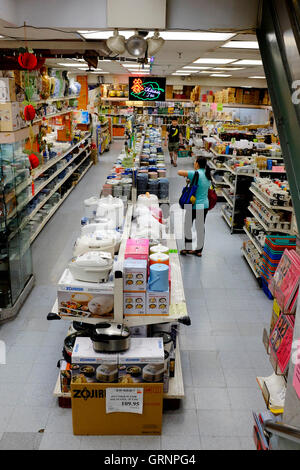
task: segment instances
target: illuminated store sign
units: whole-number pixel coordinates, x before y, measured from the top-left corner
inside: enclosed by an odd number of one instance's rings
[[[134,101],[165,101],[165,97],[166,79],[159,77],[129,77],[129,100]]]

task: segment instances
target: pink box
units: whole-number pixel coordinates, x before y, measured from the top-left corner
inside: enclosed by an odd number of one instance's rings
[[[126,244],[125,255],[125,259],[129,258],[138,259],[148,260],[149,252],[149,239],[128,239]]]

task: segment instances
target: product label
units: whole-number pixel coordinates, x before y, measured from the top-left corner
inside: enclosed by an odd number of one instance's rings
[[[143,414],[143,388],[106,388],[106,413],[121,412]]]

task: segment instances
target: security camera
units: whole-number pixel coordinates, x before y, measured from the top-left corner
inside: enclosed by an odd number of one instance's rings
[[[182,76],[180,77],[182,81],[185,81],[186,79],[186,77],[184,76]]]

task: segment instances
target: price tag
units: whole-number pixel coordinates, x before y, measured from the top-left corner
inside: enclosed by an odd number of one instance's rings
[[[106,414],[117,412],[121,412],[141,414],[143,413],[143,388],[106,388]]]

